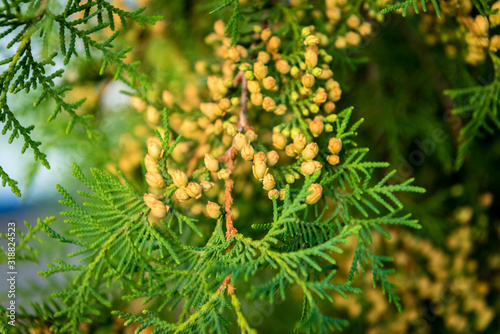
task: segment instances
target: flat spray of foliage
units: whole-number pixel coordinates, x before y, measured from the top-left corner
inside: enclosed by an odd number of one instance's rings
[[[66,130],[68,134],[76,122],[84,127],[90,139],[95,135],[88,116],[79,116],[77,110],[86,101],[85,96],[74,102],[65,101],[65,93],[73,88],[69,85],[58,85],[55,81],[63,79],[64,70],[60,64],[68,65],[73,57],[78,57],[83,47],[85,58],[102,57],[101,74],[110,65],[114,66],[113,70],[115,79],[120,79],[134,86],[138,85],[147,86],[145,75],[136,72],[137,63],[126,64],[123,60],[130,49],[115,50],[112,43],[128,20],[132,20],[144,27],[146,23],[153,24],[161,17],[141,15],[145,8],[132,12],[126,12],[103,0],[89,1],[83,4],[79,1],[71,0],[67,1],[64,8],[61,2],[44,0],[23,1],[19,0],[4,0],[0,6],[0,37],[7,50],[12,55],[0,60],[0,65],[8,65],[7,69],[0,74],[0,122],[3,123],[2,135],[10,134],[8,142],[12,143],[16,138],[22,137],[24,143],[21,153],[29,149],[33,150],[35,159],[47,168],[51,168],[46,156],[40,149],[41,142],[35,140],[31,136],[34,125],[25,126],[19,122],[9,104],[8,100],[32,91],[37,96],[33,103],[34,108],[44,101],[49,101],[54,105],[52,114],[48,116],[49,123],[61,113],[69,113],[69,122]],[[22,196],[16,181],[10,178],[0,166],[3,187],[7,183],[15,194]],[[103,30],[111,31],[111,34],[104,34]],[[56,34],[58,39],[57,43],[53,42]],[[117,16],[120,21],[115,22]]]
[[[232,6],[233,11],[225,30],[234,45],[244,45],[249,52],[238,65],[255,62],[256,55],[267,47],[248,27],[274,21],[283,23],[272,32],[280,37],[283,59],[303,71],[299,76],[280,73],[269,64],[270,71],[278,78],[279,89],[268,93],[293,116],[282,120],[274,130],[289,134],[291,128],[298,129],[310,143],[316,142],[321,149],[316,159],[321,167],[313,173],[303,173],[298,182],[288,182],[286,175],[300,174],[302,158],[274,167],[273,174],[282,196],[271,196],[272,214],[265,221],[251,226],[259,237],[251,237],[235,231],[232,213],[231,177],[223,182],[226,195],[222,210],[216,220],[192,215],[175,200],[176,187],[168,170],[173,150],[184,140],[168,122],[171,115],[182,110],[178,105],[155,101],[156,106],[163,109],[163,131],[155,131],[164,153],[157,161],[159,173],[166,181],[160,201],[168,207],[168,214],[158,222],[151,222],[150,211],[137,187],[124,177],[96,169],[86,173],[74,164],[74,175],[86,190],[78,192],[79,200],[58,185],[68,211],[62,213],[70,230],[63,233],[53,226],[52,219],[41,220],[25,234],[20,233],[21,241],[18,245],[25,259],[37,260],[36,251],[23,240],[36,239],[36,233],[44,232],[59,242],[72,245],[75,250],[67,259],[57,259],[39,274],[47,277],[61,273],[73,273],[71,284],[55,292],[47,303],[32,303],[33,310],[21,309],[18,318],[20,329],[49,327],[56,333],[80,333],[82,323],[92,324],[100,317],[116,316],[127,319],[125,325],[138,323],[137,332],[151,326],[154,333],[228,333],[235,322],[242,333],[255,333],[241,307],[246,301],[257,299],[272,305],[279,298],[286,300],[292,290],[302,297],[302,314],[296,320],[295,331],[301,333],[323,333],[344,328],[348,321],[331,316],[324,306],[350,294],[363,292],[356,286],[356,279],[362,272],[371,271],[374,286],[380,286],[384,294],[399,309],[402,305],[388,276],[394,271],[386,267],[392,257],[372,253],[370,246],[374,232],[389,237],[384,228],[388,225],[401,225],[420,229],[418,222],[403,211],[403,206],[396,196],[398,192],[424,192],[423,188],[412,185],[413,179],[400,183],[393,182],[394,170],[379,180],[377,170],[390,167],[387,163],[367,160],[368,148],[358,147],[356,136],[363,120],[352,121],[353,109],[347,108],[319,121],[329,128],[317,135],[310,127],[307,120],[314,96],[306,92],[302,73],[314,73],[315,68],[300,68],[306,48],[304,44],[308,35],[301,30],[311,22],[301,23],[296,12],[313,9],[310,5],[288,6],[265,1],[243,7],[236,1],[226,0],[216,10]],[[136,95],[146,100],[143,88],[148,86],[147,78],[136,71],[138,64],[122,61],[129,49],[118,51],[112,49],[112,43],[119,32],[113,18],[120,17],[122,27],[130,19],[142,25],[158,21],[158,17],[141,15],[142,11],[125,12],[105,1],[68,1],[65,7],[54,1],[4,1],[0,12],[0,25],[6,28],[0,37],[10,39],[8,48],[16,51],[0,63],[9,66],[0,76],[0,118],[4,124],[3,133],[11,132],[9,142],[22,135],[25,144],[22,151],[31,148],[44,166],[49,166],[45,156],[39,149],[40,143],[30,137],[33,126],[25,127],[19,123],[7,102],[17,94],[36,91],[35,107],[46,99],[55,105],[49,121],[64,111],[69,115],[68,133],[76,122],[87,130],[89,137],[93,136],[89,120],[76,112],[86,98],[72,103],[65,101],[64,93],[72,87],[55,83],[64,73],[55,63],[58,58],[66,65],[82,50],[87,58],[102,57],[102,73],[110,64],[115,77],[127,83]],[[462,163],[468,146],[481,127],[492,130],[484,121],[489,117],[497,127],[498,75],[489,86],[447,92],[453,99],[472,92],[474,96],[470,103],[453,112],[472,111],[475,116],[463,130],[457,166]],[[355,243],[356,250],[346,277],[338,275],[337,261],[346,243]],[[252,122],[263,128],[269,125],[259,124],[258,109],[249,109],[239,105],[237,125],[240,132]],[[117,291],[123,302],[145,300],[142,313],[131,314],[116,306],[109,291]],[[225,94],[246,101],[248,80],[242,68],[240,76]],[[340,162],[330,163],[326,149],[330,137],[341,140]],[[190,181],[214,181],[201,161],[188,176]],[[244,163],[232,144],[220,161],[230,169],[231,164]],[[410,6],[417,8],[417,1],[405,1],[387,7],[386,11],[402,9],[405,14]],[[20,194],[17,184],[0,167],[3,183],[8,183],[15,193]],[[256,151],[268,152],[271,145],[259,139],[252,143]],[[319,199],[310,201],[312,184],[322,188]],[[50,41],[55,30],[58,34],[58,54],[50,51],[55,48]],[[318,86],[324,85],[328,78],[322,78],[320,72],[315,74]],[[11,329],[2,318],[0,325],[2,332],[9,333]],[[185,114],[190,117],[203,117],[202,111],[196,110]],[[105,38],[99,33],[106,29],[116,31]],[[165,317],[165,312],[175,310],[175,319]],[[323,47],[335,53],[332,42]],[[210,224],[210,233],[198,227]],[[491,53],[497,70],[499,59]],[[431,2],[439,16],[436,1]],[[424,11],[426,1],[420,1]]]

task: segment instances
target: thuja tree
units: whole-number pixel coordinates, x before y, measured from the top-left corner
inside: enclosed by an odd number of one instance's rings
[[[131,104],[150,128],[139,132],[147,151],[141,156],[138,174],[123,174],[119,169],[83,171],[74,164],[74,175],[85,189],[73,195],[58,185],[67,209],[64,229],[53,223],[53,218],[41,220],[21,237],[20,252],[26,260],[36,259],[36,251],[26,242],[43,232],[61,243],[72,245],[69,259],[57,259],[39,274],[49,279],[61,273],[71,273],[71,282],[55,291],[50,300],[19,311],[16,329],[2,318],[1,331],[94,332],[111,321],[152,333],[231,332],[255,333],[247,314],[249,302],[257,299],[259,305],[283,305],[291,310],[289,332],[320,333],[343,329],[349,322],[331,310],[335,300],[362,293],[356,278],[367,271],[373,278],[373,282],[398,310],[402,306],[390,279],[392,254],[377,254],[371,247],[373,233],[388,237],[387,224],[419,228],[419,223],[404,211],[397,192],[424,192],[423,188],[412,185],[414,179],[396,180],[388,163],[367,159],[369,148],[358,147],[357,132],[363,130],[362,119],[351,108],[339,108],[343,89],[334,72],[359,63],[351,51],[373,36],[369,19],[383,19],[382,11],[434,10],[437,17],[442,15],[436,2],[405,1],[386,7],[375,1],[348,3],[344,1],[224,1],[206,11],[218,16],[221,11],[229,12],[227,19],[214,22],[213,31],[204,39],[214,54],[195,63],[197,75],[180,77],[183,93],[165,81],[148,79],[136,62],[124,61],[129,48],[116,51],[113,44],[119,36],[116,25],[156,23],[160,17],[142,15],[143,10],[124,11],[118,1],[59,2],[42,1],[4,1],[1,13],[2,38],[9,38],[8,48],[17,47],[15,53],[1,62],[9,67],[1,74],[1,119],[5,124],[3,133],[11,132],[10,141],[22,135],[25,143],[23,151],[30,147],[45,166],[49,163],[30,134],[33,127],[23,127],[7,102],[21,92],[36,91],[35,106],[48,99],[56,106],[50,120],[64,112],[69,115],[68,132],[77,122],[93,137],[90,119],[76,112],[85,101],[67,102],[64,94],[71,88],[57,81],[64,70],[50,71],[59,59],[66,65],[81,51],[89,61],[98,56],[102,75],[110,75],[127,83]],[[467,147],[482,126],[486,117],[496,120],[496,82],[491,89],[474,89],[481,102],[477,116],[463,132],[458,166],[463,162]],[[485,16],[497,13],[482,1],[478,5],[480,32],[487,42],[475,44],[470,60],[476,60],[489,46],[491,59],[498,63],[484,25]],[[355,244],[355,253],[347,268],[338,268],[344,245]],[[18,194],[17,184],[0,168],[3,180]],[[450,95],[457,98],[466,91],[451,91]],[[142,305],[131,313],[130,305]],[[493,114],[486,106],[494,104]],[[139,145],[132,154],[142,152]]]

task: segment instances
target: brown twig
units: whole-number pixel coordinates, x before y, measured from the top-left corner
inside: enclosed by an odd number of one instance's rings
[[[226,217],[226,240],[228,240],[237,233],[236,227],[234,229],[232,214],[231,212],[233,203],[232,192],[234,184],[234,180],[230,177],[225,181],[225,189],[224,198]],[[228,168],[232,173],[234,170],[234,158],[230,158],[228,162]]]
[[[48,4],[48,0],[42,0],[40,3],[39,7],[35,13],[35,17],[37,21],[40,21],[42,19],[43,15],[44,14]]]
[[[233,218],[231,213],[233,202],[232,192],[234,184],[234,180],[232,179],[237,151],[234,141],[231,146],[219,159],[219,161],[227,161],[227,169],[231,172],[231,176],[225,181],[225,190],[224,195],[226,230],[226,240],[231,239],[238,232],[233,223]],[[241,90],[242,90],[240,103],[241,105],[238,124],[238,130],[241,131],[249,128],[247,116],[247,101],[248,97],[247,80],[244,75],[244,73],[240,71],[236,76],[233,84],[236,85],[241,81]],[[217,291],[218,292],[222,291],[223,287],[227,285],[228,287],[228,294],[230,295],[234,294],[234,287],[231,283],[231,274],[228,274],[225,278],[222,284]],[[226,252],[230,251],[231,247],[227,248]]]
[[[248,129],[249,127],[247,116],[247,109],[248,91],[248,87],[247,89],[248,82],[246,78],[243,73],[244,72],[240,72],[241,76],[241,86],[242,91],[240,103],[241,107],[239,118],[238,127],[238,131],[241,131],[245,129]]]
[[[228,274],[225,278],[223,282],[216,292],[218,293],[222,291],[224,287],[224,286],[228,286],[228,293],[229,295],[233,295],[235,290],[233,285],[230,282],[231,278],[231,274]]]

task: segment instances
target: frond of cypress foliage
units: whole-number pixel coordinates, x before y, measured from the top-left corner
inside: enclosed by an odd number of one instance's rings
[[[427,13],[427,3],[429,0],[403,0],[390,5],[386,5],[386,6],[381,12],[382,14],[386,14],[397,10],[402,9],[402,14],[404,18],[407,14],[409,8],[412,7],[418,15],[419,11],[418,4],[420,3],[423,11]],[[439,6],[436,0],[430,0],[434,8],[437,16],[441,19],[440,9],[439,11]]]
[[[44,227],[52,224],[56,217],[49,217],[43,220],[38,219],[36,225],[34,226],[25,221],[24,224],[28,230],[25,234],[16,227],[16,261],[28,261],[38,263],[38,252],[34,243],[39,244],[43,244],[43,241],[39,238],[39,234],[44,231]],[[7,252],[0,245],[0,264],[8,261]],[[9,240],[7,233],[0,233],[0,239]]]
[[[31,309],[27,310],[23,306],[19,306],[16,315],[16,327],[7,324],[8,317],[2,317],[0,325],[1,333],[9,334],[20,333],[27,333],[34,330],[40,330],[47,331],[50,325],[58,322],[54,315],[61,310],[60,305],[53,299],[49,297],[44,303],[30,302],[29,304]],[[3,305],[0,305],[0,310],[7,313],[7,311]]]
[[[233,11],[229,20],[225,28],[225,32],[231,37],[231,41],[234,45],[240,36],[239,27],[240,22],[245,21],[240,11],[240,5],[238,0],[224,0],[221,5],[220,5],[209,13],[212,14],[217,12],[233,4]]]
[[[131,315],[115,309],[114,314],[128,319],[127,323],[139,322],[139,330],[151,325],[155,327],[154,333],[228,332],[228,320],[222,316],[223,310],[231,309],[244,332],[253,333],[239,307],[241,298],[260,298],[272,304],[278,293],[284,300],[292,287],[299,287],[304,297],[302,317],[295,328],[300,333],[324,333],[334,329],[340,329],[347,324],[347,320],[331,318],[321,312],[318,301],[323,299],[332,302],[337,298],[360,292],[355,286],[355,275],[371,267],[375,285],[379,282],[389,299],[399,307],[399,300],[389,279],[392,270],[384,268],[384,263],[393,259],[370,253],[371,232],[386,234],[383,225],[398,224],[419,228],[418,222],[400,213],[402,205],[393,194],[400,191],[423,192],[422,188],[411,185],[412,180],[399,184],[387,184],[393,173],[375,183],[371,179],[374,169],[386,167],[386,163],[364,161],[368,149],[357,148],[354,138],[360,122],[347,126],[353,110],[349,108],[339,114],[335,124],[338,136],[346,146],[345,156],[340,165],[328,166],[321,181],[318,172],[308,177],[300,189],[286,188],[286,196],[282,206],[273,200],[274,212],[268,223],[252,227],[268,231],[262,239],[256,240],[238,234],[227,241],[222,222],[216,225],[203,247],[191,247],[183,234],[182,224],[190,226],[192,231],[200,235],[194,219],[185,216],[171,205],[168,184],[165,199],[170,210],[161,227],[149,223],[146,217],[149,210],[141,198],[124,179],[120,181],[99,170],[92,170],[92,179],[87,178],[76,165],[74,175],[91,191],[79,191],[89,201],[79,206],[61,186],[57,187],[66,200],[61,202],[72,210],[61,214],[71,218],[65,222],[71,226],[70,237],[62,236],[47,225],[46,231],[61,242],[78,245],[80,249],[68,257],[82,257],[75,263],[58,260],[41,274],[47,276],[62,272],[76,272],[77,276],[69,289],[57,292],[53,296],[62,299],[66,307],[54,315],[62,326],[52,325],[55,332],[75,331],[82,321],[91,322],[93,318],[111,306],[104,293],[114,281],[119,281],[126,301],[144,297],[152,306],[141,315]],[[336,257],[342,253],[342,245],[354,240],[357,246],[349,277],[337,277]],[[318,180],[324,188],[323,200],[312,206],[304,204],[310,185]],[[162,319],[159,312],[172,309],[182,304],[182,312],[177,322],[168,322]],[[237,292],[229,298],[224,292],[227,287],[220,285],[230,273]],[[253,286],[246,297],[238,292],[238,285]],[[266,282],[254,284],[253,280],[265,273]],[[164,143],[168,153],[162,158],[163,164],[172,148]]]
[[[483,135],[482,130],[491,135],[500,128],[500,120],[498,114],[498,97],[500,93],[500,59],[493,51],[489,51],[488,55],[493,65],[494,77],[492,82],[478,86],[459,89],[450,89],[443,92],[452,98],[456,106],[452,111],[452,115],[460,115],[471,116],[467,123],[460,131],[458,150],[455,162],[455,169],[458,170],[463,164],[467,154],[473,145],[475,140]],[[409,7],[413,5],[416,13],[419,13],[418,5],[418,0],[406,0],[392,5],[388,5],[380,12],[385,14],[403,8],[403,16],[406,16]],[[481,15],[486,17],[494,12],[489,4],[485,1],[471,1],[474,6]],[[437,16],[441,18],[438,5],[435,0],[432,0]],[[426,11],[426,0],[421,0],[420,2],[424,11]]]
[[[482,136],[482,130],[491,135],[500,129],[500,118],[498,113],[500,90],[500,58],[491,52],[489,54],[494,66],[494,78],[492,82],[485,85],[472,87],[463,89],[455,89],[444,92],[451,97],[455,102],[457,107],[451,111],[455,115],[470,114],[470,118],[460,132],[458,153],[455,165],[456,169],[460,168],[464,161],[468,152],[473,145],[476,138]]]
[[[130,13],[115,7],[105,0],[88,1],[84,4],[74,0],[68,0],[64,8],[54,1],[43,0],[19,1],[15,0],[4,0],[0,9],[0,27],[3,31],[0,35],[0,40],[8,40],[7,48],[16,50],[12,56],[0,60],[0,65],[8,65],[7,69],[0,74],[0,122],[4,124],[2,130],[3,135],[10,131],[9,144],[22,135],[24,143],[22,154],[29,148],[33,150],[35,160],[39,160],[44,167],[51,168],[45,154],[38,149],[41,144],[30,136],[34,126],[23,126],[16,117],[14,112],[9,106],[8,99],[18,93],[34,91],[39,95],[33,103],[34,108],[47,99],[55,104],[54,112],[47,118],[49,122],[62,112],[66,112],[70,118],[67,128],[68,134],[76,122],[86,130],[89,138],[97,136],[89,123],[90,116],[79,116],[76,111],[85,102],[85,97],[72,103],[65,101],[65,92],[72,90],[70,86],[57,86],[55,81],[63,77],[64,69],[56,69],[56,56],[64,57],[65,66],[74,56],[78,57],[77,47],[83,46],[86,58],[90,59],[96,56],[96,50],[102,57],[101,75],[107,66],[114,65],[115,80],[120,79],[132,85],[138,84],[143,87],[147,87],[146,75],[136,72],[137,62],[129,64],[123,61],[130,48],[119,51],[113,49],[113,41],[119,33],[114,17],[116,14],[120,19],[121,25],[125,26],[127,20],[133,20],[143,27],[146,23],[153,24],[162,17],[156,16],[143,16],[144,7]],[[14,193],[20,196],[20,191],[15,182],[2,169],[0,173],[4,187],[7,182]],[[49,40],[57,32],[59,36],[59,51],[50,50]],[[115,32],[110,37],[104,40],[97,34],[108,28]],[[40,44],[42,48],[41,57],[32,49]],[[78,14],[82,18],[75,19]]]
[[[129,183],[123,184],[118,180],[97,169],[92,170],[92,180],[85,177],[79,168],[74,165],[74,175],[89,188],[90,192],[82,191],[78,194],[92,201],[84,203],[85,209],[78,205],[62,187],[57,187],[66,200],[61,203],[73,210],[61,214],[71,218],[65,222],[72,226],[69,233],[74,237],[68,238],[59,234],[47,225],[46,230],[50,236],[62,242],[78,245],[81,249],[67,256],[72,257],[83,256],[74,264],[57,259],[55,265],[49,265],[49,269],[39,274],[49,276],[59,272],[78,272],[70,289],[54,293],[54,297],[61,298],[67,307],[54,315],[55,317],[65,319],[64,326],[52,329],[58,332],[77,332],[81,321],[92,322],[92,315],[101,314],[99,310],[111,306],[104,294],[114,280],[121,280],[126,287],[133,288],[144,284],[151,285],[157,278],[153,267],[159,264],[151,262],[154,258],[161,263],[167,259],[173,263],[179,263],[179,255],[173,245],[178,242],[170,230],[162,231],[149,225],[145,216],[147,209],[141,196],[136,195]]]
[[[41,303],[33,302],[29,302],[30,308],[29,310],[20,305],[16,305],[17,309],[16,316],[16,328],[8,324],[9,318],[5,317],[0,317],[0,332],[5,334],[27,332],[31,329],[46,329],[47,324],[52,324],[57,322],[53,315],[60,310],[60,305],[55,302],[50,296],[47,300]],[[45,228],[54,222],[55,217],[49,217],[43,220],[38,219],[36,225],[32,225],[25,221],[24,224],[28,232],[23,232],[16,227],[16,255],[15,260],[17,265],[23,262],[31,262],[37,265],[39,258],[38,245],[44,245],[43,241],[40,239],[40,235],[45,233]],[[0,246],[0,263],[8,263],[7,250]],[[9,237],[6,233],[1,233],[0,238],[10,242]],[[0,305],[0,310],[4,315],[10,312],[2,305]]]

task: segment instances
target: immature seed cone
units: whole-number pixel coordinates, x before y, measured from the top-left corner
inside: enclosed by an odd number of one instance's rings
[[[355,46],[359,45],[361,42],[361,38],[359,34],[351,31],[347,33],[345,37],[348,45]]]
[[[208,216],[214,219],[218,219],[218,218],[220,215],[220,206],[216,203],[209,201],[207,205],[206,204],[206,209]]]
[[[290,131],[290,137],[294,139],[300,134],[302,133],[300,129],[297,127],[293,127]]]
[[[237,49],[239,54],[241,57],[242,58],[247,58],[248,56],[248,50],[244,47],[241,45],[236,45],[236,49]]]
[[[197,61],[194,66],[195,68],[196,73],[201,74],[199,75],[207,76],[208,74],[208,66],[207,62],[203,61],[199,60],[201,61]]]
[[[158,202],[158,197],[153,194],[151,194],[145,193],[143,198],[146,205],[150,208],[152,208],[154,204],[154,203]]]
[[[263,85],[266,90],[271,90],[275,88],[276,86],[276,82],[275,78],[269,76],[263,79]]]
[[[200,198],[202,193],[202,189],[201,185],[195,182],[189,182],[188,187],[187,185],[186,190],[189,196],[196,199]]]
[[[314,102],[317,104],[321,104],[325,102],[326,102],[327,98],[328,98],[328,94],[324,91],[317,92],[314,98]]]
[[[335,43],[335,47],[338,49],[342,49],[346,48],[347,45],[346,40],[344,36],[337,36]]]
[[[279,199],[280,195],[280,193],[277,189],[273,189],[268,192],[268,198],[272,200],[275,199]]]
[[[286,74],[290,71],[291,67],[287,61],[283,60],[278,60],[276,63],[276,67],[278,71],[282,74]]]
[[[218,173],[218,178],[222,180],[226,180],[230,178],[231,172],[227,169],[221,169]]]
[[[133,96],[133,97],[130,98],[130,102],[133,107],[139,112],[143,112],[145,109],[147,105],[145,101],[138,97]]]
[[[159,172],[157,164],[157,161],[154,159],[148,154],[146,154],[145,159],[145,167],[148,173],[149,172],[153,172],[157,173]]]
[[[187,189],[184,187],[180,188],[179,188],[175,191],[175,195],[176,197],[180,202],[184,202],[190,199],[191,198],[187,192]]]
[[[263,29],[260,36],[263,41],[266,42],[270,39],[272,34],[270,29],[268,28],[264,29]]]
[[[315,143],[311,143],[307,145],[302,152],[303,159],[307,161],[312,160],[316,157],[319,151],[318,145]]]
[[[229,99],[228,98],[224,98],[220,100],[218,104],[219,108],[223,110],[224,111],[228,110],[231,106],[231,103]]]
[[[295,179],[294,175],[290,174],[286,173],[288,174],[285,174],[285,179],[287,183],[292,184],[296,181],[296,177]]]
[[[273,146],[279,150],[283,150],[286,147],[287,141],[286,137],[282,134],[277,132],[274,132],[272,137],[273,145]]]
[[[321,163],[317,161],[313,161],[315,167],[315,171],[321,170],[322,166],[322,164]]]
[[[360,20],[357,16],[353,14],[348,18],[347,23],[348,27],[352,28],[353,29],[357,28],[360,24]]]
[[[293,144],[290,144],[286,146],[285,151],[286,155],[293,158],[297,156],[297,154],[294,148]]]
[[[330,101],[328,102],[324,105],[324,109],[327,114],[328,114],[332,113],[335,109],[336,107],[335,103],[334,103]]]
[[[323,69],[318,67],[315,67],[312,71],[312,75],[317,78],[320,78],[321,77],[323,73]]]
[[[302,76],[302,83],[305,88],[308,89],[314,86],[315,81],[315,77],[311,74],[304,74],[306,75]]]
[[[270,60],[271,59],[269,53],[262,51],[261,50],[258,54],[257,60],[260,62],[264,63],[262,64],[267,64]]]
[[[247,83],[247,87],[249,92],[252,93],[260,92],[261,88],[260,89],[260,85],[258,81],[248,81]]]
[[[316,183],[313,183],[312,185],[308,187],[308,192],[312,192],[313,193],[307,196],[306,195],[306,200],[305,200],[307,204],[314,204],[318,202],[322,195],[322,186]]]
[[[316,104],[312,104],[311,106],[310,104],[309,111],[314,114],[315,114],[319,112],[319,106]]]
[[[336,155],[337,154],[341,151],[342,147],[342,143],[340,139],[334,137],[329,140],[328,149],[331,153]]]
[[[312,175],[316,170],[316,166],[314,162],[315,161],[306,161],[302,163],[300,171],[301,171],[301,174],[306,175]]]
[[[158,201],[154,203],[154,204],[151,208],[151,214],[156,217],[160,218],[164,218],[169,210],[168,206],[167,206],[163,203],[160,201]]]
[[[286,113],[287,109],[286,105],[285,104],[281,104],[279,105],[278,105],[276,109],[274,111],[275,114],[278,115],[284,115]]]
[[[211,119],[217,118],[223,114],[223,112],[219,105],[215,103],[202,103],[200,104],[200,108],[201,112]]]
[[[338,155],[329,155],[327,158],[328,163],[332,165],[336,165],[338,164],[340,160]]]
[[[366,37],[366,36],[370,35],[372,31],[372,27],[369,22],[365,22],[361,24],[361,25],[358,29],[358,30],[362,36]]]
[[[317,37],[313,35],[308,35],[310,36],[307,36],[304,42],[304,45],[313,46],[313,45],[317,45],[319,42],[318,38]]]
[[[340,87],[336,81],[335,83],[337,84],[334,88],[329,91],[329,99],[334,102],[339,101],[341,97],[342,91]]]
[[[174,97],[172,93],[166,90],[162,92],[162,99],[165,104],[167,107],[172,108],[174,104]]]
[[[267,48],[270,51],[276,51],[279,49],[281,42],[281,40],[276,36],[272,36],[274,37],[271,37],[268,43]]]
[[[260,162],[253,165],[252,168],[253,173],[256,179],[261,180],[263,179],[266,174],[268,170],[268,168],[266,164],[262,162]]]
[[[266,154],[264,152],[260,151],[261,152],[256,153],[253,158],[253,162],[254,164],[259,163],[266,163],[268,159]]]
[[[231,101],[231,105],[234,106],[238,106],[240,103],[240,98],[238,97],[232,97],[230,101]]]
[[[200,183],[201,187],[202,187],[203,191],[208,191],[212,189],[214,185],[214,183],[208,181],[204,181]]]
[[[154,160],[158,160],[161,156],[163,153],[163,148],[161,142],[158,137],[154,136],[155,137],[152,136],[147,139],[147,143],[148,153]]]
[[[148,153],[151,158],[155,160],[158,160],[161,156],[163,152],[163,150],[161,146],[155,143],[151,143],[149,144],[148,145]]]
[[[262,104],[263,109],[267,111],[268,112],[270,112],[276,109],[276,104],[274,100],[270,97],[265,97]]]
[[[295,137],[293,143],[293,148],[296,153],[300,153],[305,148],[307,141],[304,134],[301,133],[296,136]]]
[[[248,144],[248,140],[246,136],[243,134],[239,132],[234,137],[234,144],[237,150],[240,151],[242,150],[244,146]]]
[[[251,102],[256,106],[261,106],[263,103],[263,95],[259,92],[254,92],[256,93],[252,93],[250,97]]]
[[[149,172],[147,173],[146,174],[146,180],[147,182],[151,187],[160,189],[165,187],[166,186],[163,178],[159,173],[153,172]]]
[[[263,181],[263,186],[264,190],[270,191],[271,190],[274,188],[276,183],[273,175],[269,173],[268,173],[264,176]]]
[[[212,172],[217,172],[219,169],[219,161],[210,154],[206,153],[204,159],[204,163],[207,169]]]
[[[225,35],[224,30],[225,32],[225,24],[223,20],[217,20],[214,24],[214,30],[216,34],[220,36],[224,36]]]
[[[246,131],[245,136],[248,140],[250,142],[252,142],[256,140],[258,136],[255,132],[255,131],[250,129]]]
[[[250,161],[254,159],[254,149],[250,144],[246,144],[242,149],[241,151],[241,155],[244,160]]]
[[[254,62],[254,74],[257,79],[260,80],[264,79],[267,75],[268,74],[268,70],[267,66],[263,63],[259,61],[258,60],[255,64]]]
[[[267,164],[272,167],[272,166],[276,165],[279,159],[279,155],[276,151],[272,150],[273,151],[269,151],[266,155],[267,159]]]
[[[322,121],[322,120],[316,118],[309,124],[310,130],[311,132],[314,137],[318,137],[323,132],[324,128],[324,124]]]
[[[231,123],[230,122],[227,126],[226,131],[229,136],[234,137],[237,133],[237,126]]]
[[[323,68],[321,74],[317,77],[323,80],[325,80],[330,79],[333,75],[333,71],[331,69],[327,68]]]
[[[308,68],[312,69],[313,68],[317,66],[318,62],[318,58],[316,52],[311,49],[308,49],[305,54],[305,62]]]
[[[225,58],[230,60],[234,62],[238,62],[241,58],[240,54],[235,46],[233,46],[227,50],[225,55],[224,56]]]
[[[170,174],[172,177],[174,185],[179,188],[187,185],[188,183],[188,179],[187,175],[183,172],[179,170],[175,170],[174,172]]]
[[[152,106],[148,106],[146,112],[146,119],[151,125],[155,125],[159,122],[161,117],[160,113],[156,108]]]

